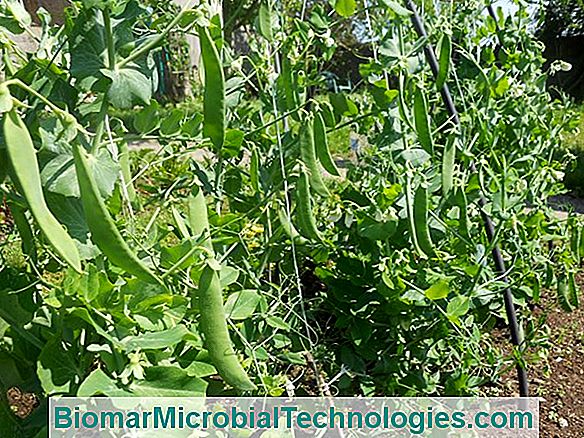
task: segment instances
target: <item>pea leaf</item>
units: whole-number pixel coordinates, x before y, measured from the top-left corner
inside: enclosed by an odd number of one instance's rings
[[[470,307],[470,301],[468,297],[460,296],[456,296],[448,303],[447,308],[447,313],[449,317],[460,317],[465,315],[469,311]]]
[[[433,300],[437,300],[442,299],[447,297],[450,291],[448,282],[449,281],[442,279],[435,283],[429,288],[425,291],[425,295],[428,299]]]
[[[273,41],[272,20],[272,10],[270,5],[268,1],[263,0],[260,5],[258,17],[259,30],[261,35],[269,41]]]
[[[76,17],[74,26],[72,31],[69,35],[69,40],[71,63],[70,71],[71,75],[79,79],[90,78],[96,78],[96,72],[106,67],[106,44],[103,36],[105,33],[102,25],[95,18],[96,12],[92,10],[84,10]]]
[[[4,84],[0,84],[0,114],[5,112],[9,112],[12,108],[13,104],[12,97],[8,88],[9,87]]]
[[[411,13],[410,11],[402,6],[397,2],[392,0],[382,0],[385,5],[397,15],[404,16],[410,15]]]
[[[47,192],[46,199],[51,211],[55,216],[66,228],[69,234],[74,240],[82,260],[92,259],[99,255],[100,251],[91,240],[83,209],[81,202],[78,198],[68,197],[57,193]]]
[[[236,282],[239,277],[240,273],[239,269],[228,266],[221,266],[220,277],[221,287],[225,288],[232,284]]]
[[[152,97],[152,85],[151,80],[139,71],[131,68],[124,68],[116,70],[103,69],[100,71],[112,81],[108,93],[108,97],[110,101],[116,108],[121,109],[131,108],[136,103],[143,103],[148,105]]]
[[[354,14],[356,8],[356,4],[355,0],[336,0],[335,5],[335,11],[343,17],[349,17]]]
[[[290,325],[284,320],[282,318],[275,316],[267,316],[266,319],[267,324],[272,327],[275,328],[283,330],[288,331],[291,329]]]
[[[156,100],[152,100],[150,104],[135,114],[133,122],[134,128],[139,132],[146,134],[151,132],[159,126],[160,122],[160,115],[158,114],[159,106],[158,102]]]
[[[121,345],[128,351],[147,350],[155,350],[173,346],[183,340],[183,339],[189,332],[184,325],[179,325],[173,328],[161,331],[151,332],[135,336],[130,336],[126,337],[120,341]]]
[[[209,363],[197,361],[193,361],[185,370],[189,376],[199,377],[200,378],[209,376],[217,374],[217,371],[215,367]]]
[[[45,165],[41,172],[41,180],[44,187],[49,191],[69,197],[79,198],[80,194],[73,159],[70,154],[64,153],[56,156]],[[105,198],[109,198],[113,192],[115,185],[118,180],[120,170],[118,164],[114,162],[110,154],[105,148],[101,148],[96,155],[91,155],[88,159],[95,179],[100,192]]]
[[[242,291],[234,293],[229,296],[225,305],[225,310],[226,314],[230,319],[237,320],[241,320],[249,318],[254,312],[260,301],[260,296],[255,290],[242,290]]]
[[[40,353],[37,365],[37,374],[44,390],[48,394],[52,394],[58,392],[68,392],[72,385],[76,383],[77,375],[77,365],[74,359],[73,353],[65,349],[63,342],[59,339],[55,338],[48,342]]]
[[[77,392],[77,397],[90,397],[96,395],[104,395],[108,397],[131,397],[132,395],[130,392],[120,388],[115,384],[117,383],[100,369],[96,369],[82,382]]]
[[[207,385],[205,381],[197,377],[192,377],[184,370],[175,366],[154,366],[146,369],[145,374],[146,380],[135,382],[130,387],[135,396],[144,397],[201,397],[205,396]]]

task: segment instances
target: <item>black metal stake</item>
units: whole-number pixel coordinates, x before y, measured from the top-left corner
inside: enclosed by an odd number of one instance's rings
[[[521,331],[520,331],[512,293],[507,285],[504,292],[504,302],[511,335],[511,341],[514,346],[519,348],[523,342]],[[487,203],[486,197],[480,192],[479,202],[480,210],[486,234],[489,242],[493,243],[495,236],[495,230],[493,222],[491,218],[484,209]],[[441,88],[440,93],[449,114],[455,124],[460,127],[460,119],[452,98],[448,85],[445,83]],[[492,250],[492,254],[494,261],[496,270],[502,280],[508,284],[507,270],[499,246],[495,243]],[[421,37],[427,38],[428,36],[423,23],[412,0],[405,0],[408,8],[412,14],[411,19],[417,34]],[[521,397],[528,397],[529,393],[527,373],[526,369],[521,362],[517,362],[516,367],[519,386],[519,392]],[[437,77],[439,69],[439,64],[434,49],[430,43],[427,43],[424,48],[426,58],[435,77]],[[474,162],[470,162],[470,170],[473,174],[477,172]],[[489,12],[493,11],[491,6]]]

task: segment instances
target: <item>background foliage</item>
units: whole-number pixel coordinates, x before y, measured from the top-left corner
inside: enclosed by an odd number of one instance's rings
[[[23,54],[6,38],[2,39],[4,81],[0,93],[4,125],[10,116],[23,118],[40,171],[37,193],[72,239],[83,269],[67,262],[35,213],[29,172],[18,172],[8,135],[0,143],[4,213],[12,218],[3,232],[0,259],[0,382],[3,389],[15,386],[41,395],[43,406],[21,421],[1,405],[0,428],[24,437],[42,431],[46,414],[44,397],[52,394],[158,396],[243,393],[217,376],[226,377],[201,323],[207,307],[201,274],[210,268],[220,280],[225,315],[214,320],[228,327],[238,361],[258,388],[252,393],[272,395],[471,395],[519,361],[525,364],[542,359],[546,330],[530,309],[552,290],[567,311],[579,303],[574,277],[584,249],[577,217],[558,218],[547,205],[547,198],[562,191],[558,152],[563,131],[576,125],[564,102],[547,94],[542,44],[533,37],[524,3],[516,15],[492,19],[478,0],[419,4],[429,28],[428,41],[418,38],[411,25],[408,10],[395,0],[249,4],[246,9],[258,8],[243,51],[234,50],[218,16],[212,16],[206,3],[153,19],[145,5],[134,0],[74,2],[63,27],[44,25],[38,52]],[[165,109],[153,98],[159,79],[155,58],[170,34],[195,33],[204,38],[202,100]],[[481,208],[496,221],[495,242],[502,247],[511,286],[524,328],[525,343],[512,352],[502,350],[493,330],[506,326],[501,293],[506,286],[489,260],[492,246],[482,228]],[[440,47],[441,79],[452,88],[462,121],[460,129],[450,121],[422,50],[426,41]],[[364,45],[352,79],[342,83],[330,75],[337,54],[345,49],[336,29]],[[31,22],[15,1],[2,1],[3,31],[26,32]],[[87,189],[79,156],[86,157],[93,191]],[[136,141],[155,141],[154,149],[134,148]],[[478,206],[480,192],[488,198],[487,206]]]

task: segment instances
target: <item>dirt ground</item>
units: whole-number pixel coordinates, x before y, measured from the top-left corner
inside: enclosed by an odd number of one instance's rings
[[[554,292],[550,291],[544,299],[542,307],[533,311],[537,313],[545,313],[550,331],[550,347],[547,353],[547,360],[530,366],[528,370],[530,390],[530,396],[540,398],[540,437],[545,438],[584,438],[584,305],[569,314],[556,304]],[[519,395],[514,371],[505,374],[499,386],[488,390],[489,396],[514,397]],[[577,278],[581,290],[584,290],[584,273]]]

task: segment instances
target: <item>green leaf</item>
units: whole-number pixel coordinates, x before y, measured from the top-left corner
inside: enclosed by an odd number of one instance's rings
[[[225,304],[225,313],[230,319],[237,320],[241,320],[246,319],[253,315],[254,312],[261,299],[260,295],[255,290],[242,290],[242,291],[231,294],[228,298]]]
[[[207,385],[205,381],[197,377],[192,377],[184,370],[178,367],[170,366],[156,366],[145,369],[145,380],[133,383],[130,388],[135,396],[144,397],[201,397],[205,396]]]
[[[104,26],[97,21],[97,12],[93,10],[84,10],[76,16],[73,29],[69,35],[69,40],[71,64],[70,70],[73,77],[80,79],[90,78],[94,81],[101,76],[98,72],[102,69],[106,67],[106,44],[104,38]]]
[[[470,301],[468,297],[461,296],[457,296],[450,300],[447,306],[447,313],[449,317],[461,317],[467,314],[470,308]]]
[[[263,0],[260,5],[259,9],[258,18],[259,30],[261,35],[269,41],[273,41],[272,20],[272,10],[269,0]]]
[[[215,367],[209,363],[197,361],[193,361],[185,370],[188,375],[192,377],[197,377],[201,378],[216,375],[217,371]]]
[[[180,133],[182,123],[185,116],[185,113],[179,109],[175,109],[171,111],[170,115],[167,115],[160,123],[160,133],[164,136],[171,136]]]
[[[349,17],[354,14],[356,8],[356,4],[355,0],[336,0],[335,5],[335,11],[343,17]]]
[[[37,364],[37,374],[44,390],[48,394],[52,394],[62,392],[69,392],[72,387],[78,380],[77,368],[77,364],[74,359],[74,354],[64,348],[63,340],[55,338],[48,342],[42,350],[39,356]]]
[[[7,0],[6,3],[7,8],[10,13],[18,23],[24,27],[28,27],[32,24],[32,20],[30,15],[26,9],[21,1],[15,0]]]
[[[225,288],[230,285],[236,282],[239,277],[240,273],[239,269],[224,265],[221,267],[220,276],[220,280],[222,288]]]
[[[95,258],[101,253],[95,244],[91,241],[90,232],[86,222],[83,207],[79,199],[65,196],[51,192],[47,192],[46,199],[51,211],[66,228],[68,233],[74,240],[82,260],[86,260]]]
[[[279,355],[278,357],[292,364],[301,365],[306,365],[306,359],[303,353],[299,352],[289,352]]]
[[[69,197],[79,198],[80,194],[73,160],[70,154],[62,154],[55,157],[45,165],[41,172],[41,180],[44,187],[49,191]],[[89,164],[93,172],[94,177],[101,195],[106,199],[110,197],[113,192],[120,173],[120,166],[112,158],[109,152],[105,148],[101,148],[96,155],[92,155],[88,157]]]
[[[137,103],[149,104],[152,97],[152,85],[151,80],[138,70],[127,68],[123,68],[118,70],[113,70],[103,69],[100,71],[112,81],[108,92],[108,98],[112,105],[119,109],[125,109],[130,108]]]
[[[12,97],[9,90],[8,86],[2,82],[0,85],[0,114],[8,112],[12,109],[13,103]]]
[[[266,323],[271,327],[283,330],[288,331],[291,329],[290,324],[289,324],[283,319],[279,317],[275,316],[267,316],[266,319]]]
[[[425,295],[428,299],[433,300],[437,300],[442,299],[447,297],[450,291],[448,281],[443,278],[435,283],[429,288],[425,291]]]
[[[169,347],[171,347],[182,341],[189,332],[186,327],[182,325],[179,325],[173,328],[161,331],[152,332],[134,336],[128,336],[122,339],[120,343],[126,351],[151,350],[163,349]]]
[[[407,16],[411,14],[409,10],[402,6],[397,2],[393,0],[382,0],[385,5],[397,15],[403,16]]]
[[[244,138],[244,133],[239,130],[231,129],[226,132],[225,137],[225,142],[223,148],[223,156],[226,158],[231,158],[236,157],[239,153],[242,147]]]
[[[177,269],[185,269],[197,262],[197,253],[192,253],[193,247],[193,243],[190,241],[183,241],[181,244],[169,247],[162,247],[160,251],[160,266],[166,269],[174,267]],[[186,256],[190,253],[190,256]],[[177,265],[180,261],[181,263]]]
[[[156,100],[152,100],[150,104],[135,114],[133,122],[134,127],[136,131],[145,134],[149,133],[155,130],[160,124],[159,105]]]
[[[115,380],[112,379],[100,369],[96,369],[82,382],[78,389],[77,394],[78,397],[91,397],[97,395],[103,395],[109,397],[131,397],[132,393],[123,389],[119,388],[116,384]]]
[[[397,226],[397,221],[385,221],[379,222],[371,218],[365,217],[362,222],[359,223],[358,234],[368,239],[375,241],[381,241],[385,240],[389,238],[396,232]]]

